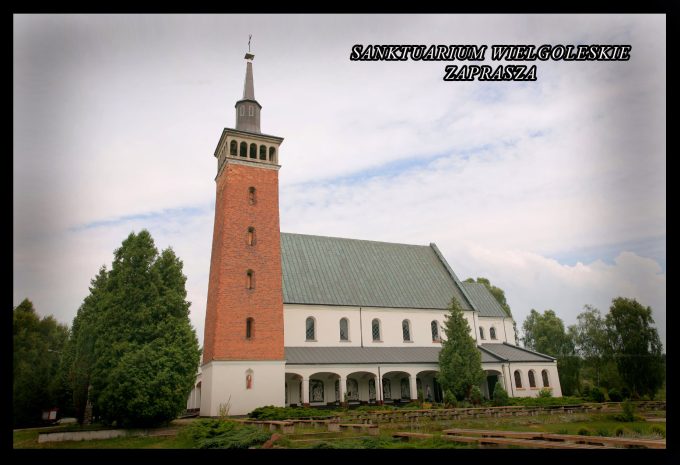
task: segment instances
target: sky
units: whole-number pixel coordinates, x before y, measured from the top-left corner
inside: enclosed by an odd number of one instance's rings
[[[131,232],[149,229],[159,250],[171,247],[184,263],[191,321],[202,345],[214,216],[216,161],[213,154],[223,128],[235,125],[234,103],[242,96],[248,38],[252,33],[255,95],[262,107],[261,132],[284,137],[279,156],[281,231],[424,245],[435,242],[460,279],[485,277],[504,291],[519,328],[531,309],[552,309],[569,326],[588,303],[606,313],[616,296],[630,297],[650,308],[665,347],[666,330],[666,20],[661,15],[32,15],[13,16],[13,304],[29,297],[40,315],[51,315],[70,325],[100,267],[112,263],[113,252]],[[631,44],[629,62],[537,62],[537,82],[444,82],[444,67],[452,62],[361,62],[348,60],[354,44],[574,44]]]

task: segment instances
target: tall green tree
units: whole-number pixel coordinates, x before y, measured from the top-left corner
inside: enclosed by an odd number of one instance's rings
[[[613,363],[611,347],[608,338],[608,333],[604,318],[598,309],[589,305],[584,305],[584,311],[577,316],[577,324],[569,327],[569,331],[576,346],[577,352],[582,357],[584,369],[592,370],[595,385],[609,388],[616,384],[617,377]]]
[[[183,263],[170,248],[159,253],[149,232],[143,229],[139,234],[131,233],[115,251],[111,270],[107,272],[103,269],[93,281],[90,295],[79,311],[78,339],[73,341],[75,346],[84,348],[80,355],[83,366],[73,365],[74,382],[82,391],[86,384],[91,385],[90,396],[94,411],[105,423],[115,423],[120,426],[151,426],[161,424],[173,419],[185,409],[187,397],[193,385],[199,361],[198,341],[189,319],[189,303],[186,299],[185,278],[182,271]],[[91,366],[89,379],[83,371],[83,367]]]
[[[653,396],[662,385],[665,379],[665,370],[661,344],[657,329],[653,325],[652,310],[650,306],[645,307],[633,299],[618,297],[613,300],[609,312],[606,316],[605,321],[611,346],[619,373],[626,386],[634,393]]]
[[[15,427],[36,425],[42,421],[42,411],[54,407],[61,407],[62,395],[59,371],[61,353],[68,336],[68,326],[58,323],[51,315],[41,318],[37,315],[32,302],[26,298],[13,310],[13,421]]]
[[[505,295],[504,290],[496,286],[492,285],[488,279],[483,277],[478,277],[476,281],[472,278],[465,279],[465,282],[473,283],[475,282],[483,284],[490,292],[496,300],[500,305],[508,317],[512,319],[512,322],[515,335],[515,344],[519,346],[519,334],[518,334],[516,322],[513,317],[510,306],[507,303]]]
[[[94,349],[96,340],[99,336],[97,323],[99,318],[104,310],[102,303],[106,295],[108,275],[106,267],[102,266],[95,278],[91,280],[90,294],[85,298],[74,319],[71,330],[71,335],[64,349],[61,371],[64,383],[67,387],[72,399],[75,415],[79,423],[83,423],[88,397],[88,391],[91,380],[91,373],[94,367],[95,359]]]
[[[459,304],[454,297],[451,302],[448,314],[444,322],[444,329],[446,336],[446,340],[442,342],[442,348],[439,354],[439,361],[440,371],[438,375],[438,379],[444,391],[449,390],[460,400],[469,398],[472,387],[480,384],[484,378],[484,373],[481,367],[481,355],[471,334],[470,328]]]
[[[542,314],[533,309],[523,323],[523,340],[524,346],[530,349],[556,358],[562,392],[566,395],[572,395],[578,390],[579,382],[580,359],[577,354],[573,334],[566,332],[563,321],[557,316],[553,310],[547,310]]]

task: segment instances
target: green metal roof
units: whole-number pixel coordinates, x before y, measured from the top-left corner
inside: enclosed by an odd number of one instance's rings
[[[285,347],[286,365],[341,364],[359,364],[394,363],[398,364],[421,363],[438,363],[441,347]],[[482,363],[517,362],[553,362],[555,358],[506,343],[498,344],[483,344],[477,347],[481,354]]]
[[[506,317],[508,316],[498,302],[483,283],[475,283],[463,282],[462,285],[467,294],[471,299],[475,309],[479,311],[479,316],[486,317]]]
[[[460,282],[434,245],[424,246],[286,233],[281,233],[281,245],[283,280],[283,303],[399,308],[446,309],[454,295],[464,310],[473,310],[468,300],[460,286]]]

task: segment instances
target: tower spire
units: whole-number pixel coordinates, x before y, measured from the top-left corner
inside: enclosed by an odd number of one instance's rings
[[[248,50],[244,58],[247,61],[246,66],[246,73],[244,83],[243,98],[236,102],[236,129],[256,133],[260,133],[260,111],[262,107],[256,100],[254,94],[254,90],[253,69],[252,62],[255,56],[250,52],[250,44],[252,35],[249,35]]]

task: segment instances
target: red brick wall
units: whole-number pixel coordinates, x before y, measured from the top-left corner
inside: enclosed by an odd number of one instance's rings
[[[217,180],[216,206],[204,339],[203,364],[213,360],[284,360],[284,349],[282,286],[278,192],[278,170],[228,163]],[[253,337],[246,340],[246,318],[254,318]],[[254,289],[246,289],[246,274],[249,269],[254,271]],[[251,226],[255,228],[255,242],[253,246],[246,245],[248,230]],[[251,205],[249,199],[249,187],[256,187],[256,202]]]

